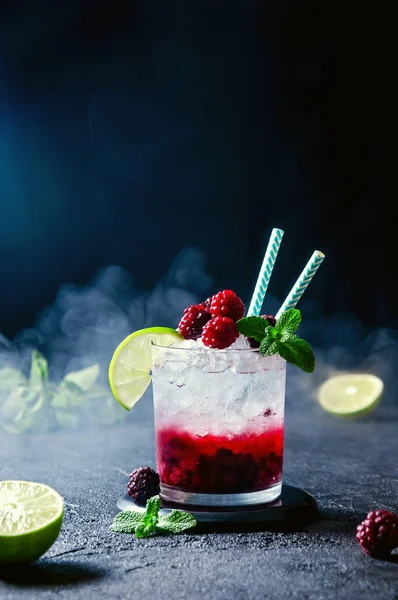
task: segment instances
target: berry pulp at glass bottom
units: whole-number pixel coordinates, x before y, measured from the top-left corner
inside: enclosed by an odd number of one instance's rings
[[[203,436],[184,431],[176,427],[159,428],[156,432],[157,466],[161,483],[192,493],[215,493],[219,494],[246,493],[263,490],[280,482],[282,478],[283,446],[283,426],[274,425],[261,432],[246,431],[233,436],[208,434]]]

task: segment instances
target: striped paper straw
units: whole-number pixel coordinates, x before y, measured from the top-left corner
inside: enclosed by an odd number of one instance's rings
[[[300,299],[325,257],[325,255],[321,252],[316,250],[313,254],[293,287],[276,315],[276,319],[278,319],[282,313],[289,309],[294,308]]]
[[[252,298],[250,304],[247,316],[258,316],[260,313],[264,299],[268,286],[282,239],[284,231],[280,229],[274,228],[272,231],[260,271]]]

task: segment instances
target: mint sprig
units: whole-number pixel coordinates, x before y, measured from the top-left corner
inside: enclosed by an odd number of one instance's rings
[[[237,323],[238,329],[240,333],[246,336],[254,339],[259,342],[263,340],[268,322],[261,317],[255,316],[252,316],[240,319]]]
[[[60,428],[75,429],[81,425],[95,424],[106,425],[114,423],[124,418],[125,412],[114,400],[109,391],[99,383],[100,369],[98,364],[76,371],[67,373],[61,382],[50,381],[47,360],[39,351],[33,350],[31,358],[30,373],[28,377],[20,370],[12,366],[0,366],[0,428],[10,433],[20,434],[36,431],[50,431]]]
[[[281,314],[274,328],[267,321],[261,317],[249,317],[243,318],[237,322],[238,332],[253,339],[260,343],[259,350],[262,356],[270,356],[277,353],[288,362],[300,368],[304,371],[310,373],[314,371],[315,365],[315,357],[311,347],[307,342],[296,335],[295,332],[300,324],[302,319],[299,309],[290,309]]]
[[[142,538],[152,536],[158,534],[178,534],[197,525],[196,519],[190,513],[178,510],[173,510],[165,516],[159,515],[160,505],[160,496],[154,496],[147,501],[145,513],[129,510],[120,512],[114,519],[110,527],[111,531],[122,533],[135,533],[137,538]]]
[[[297,309],[290,309],[281,314],[281,315],[278,319],[275,327],[279,332],[284,333],[290,333],[292,334],[296,331],[302,320],[301,312]]]

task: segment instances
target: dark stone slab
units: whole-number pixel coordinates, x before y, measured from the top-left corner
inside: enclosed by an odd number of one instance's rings
[[[398,409],[391,407],[365,420],[355,422],[335,420],[309,404],[287,406],[284,482],[305,489],[315,497],[319,505],[320,519],[311,524],[294,523],[287,527],[250,527],[250,531],[207,532],[138,540],[132,536],[113,533],[108,528],[117,511],[116,502],[124,492],[129,472],[135,467],[144,464],[154,465],[153,430],[149,404],[145,398],[123,424],[111,428],[20,437],[2,435],[0,439],[0,479],[29,479],[50,484],[64,496],[66,507],[64,523],[60,537],[44,558],[34,565],[18,569],[2,568],[0,576],[0,600],[70,599],[77,600],[138,598],[145,599],[187,598],[213,600],[289,599],[398,600],[398,555],[393,555],[390,561],[379,561],[363,556],[355,540],[355,528],[367,511],[381,506],[398,511],[398,480],[397,453]]]

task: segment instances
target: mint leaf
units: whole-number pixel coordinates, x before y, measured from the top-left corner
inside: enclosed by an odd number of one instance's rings
[[[279,341],[278,344],[278,352],[282,358],[300,368],[305,372],[312,373],[315,367],[315,357],[311,347],[308,343],[294,334],[287,334],[285,333]]]
[[[33,420],[27,417],[22,420],[7,424],[3,424],[3,428],[7,433],[14,434],[23,434],[28,432],[32,430],[34,425]]]
[[[272,336],[266,336],[268,337],[264,337],[260,345],[259,349],[260,353],[263,357],[270,356],[278,352],[279,344],[279,342],[271,337]]]
[[[0,369],[0,392],[11,392],[15,387],[19,386],[23,386],[27,384],[26,378],[21,371],[12,367],[6,366]]]
[[[106,389],[99,384],[95,384],[85,395],[85,397],[91,400],[95,401],[100,399],[105,400],[112,399],[112,406],[115,404],[119,407],[121,406],[117,402],[115,403],[113,395]],[[126,413],[125,409],[123,409],[123,412]]]
[[[66,408],[71,405],[70,399],[70,395],[67,390],[61,388],[55,392],[52,396],[51,401],[51,406],[56,409],[62,408]]]
[[[126,510],[118,513],[111,524],[110,529],[115,532],[124,533],[134,533],[139,525],[143,524],[144,518],[144,513],[140,513],[135,511]]]
[[[28,406],[30,413],[36,413],[45,408],[47,404],[47,395],[45,391],[41,390],[33,396],[31,391],[27,394],[27,402],[35,403]]]
[[[111,526],[111,530],[126,533],[131,533],[135,532],[136,538],[143,538],[155,534],[155,527],[158,521],[158,515],[160,507],[160,497],[157,495],[147,500],[145,514],[134,511],[123,511],[116,516]]]
[[[144,524],[139,524],[136,529],[135,532],[137,538],[143,538],[148,537],[155,534],[155,529],[153,526],[149,526]]]
[[[284,332],[293,333],[296,331],[302,320],[301,313],[298,309],[293,308],[286,311],[281,315],[277,321],[276,325],[276,329],[280,332]]]
[[[265,337],[269,339],[276,340],[277,340],[281,337],[281,333],[275,328],[271,326],[268,326],[265,331]]]
[[[148,499],[146,503],[146,510],[144,518],[144,522],[145,526],[154,528],[158,521],[158,516],[160,508],[160,496],[156,495]]]
[[[95,383],[98,377],[100,372],[100,368],[98,364],[94,364],[94,365],[78,371],[71,372],[66,375],[61,383],[61,385],[65,382],[74,384],[74,385],[79,387],[83,391],[88,392]]]
[[[78,415],[68,411],[62,410],[57,410],[55,413],[55,417],[58,424],[62,427],[66,429],[77,429],[79,425],[80,420]]]
[[[261,342],[264,337],[266,327],[268,326],[268,322],[261,317],[255,316],[249,316],[241,319],[237,321],[237,326],[239,333],[252,338],[259,342]]]
[[[147,501],[145,514],[141,512],[133,511],[121,511],[114,519],[110,527],[110,530],[121,533],[135,533],[137,538],[142,538],[157,534],[178,534],[197,525],[196,519],[189,513],[175,509],[165,516],[159,516],[160,502],[160,496],[154,496]]]
[[[114,400],[113,396],[106,390],[97,384],[95,384],[84,396],[85,401],[88,402],[87,407],[90,412],[91,418],[93,422],[103,425],[110,425],[124,419],[128,414],[126,410]]]
[[[22,419],[25,413],[26,407],[26,402],[24,398],[25,392],[25,387],[15,387],[9,395],[2,402],[0,406],[0,415],[2,421],[13,421]]]
[[[34,350],[32,354],[32,358],[30,374],[30,378],[29,382],[31,387],[37,388],[41,388],[48,380],[48,365],[47,361],[42,354],[38,350]]]
[[[190,513],[178,510],[173,510],[172,512],[164,516],[161,516],[156,526],[156,531],[161,533],[178,534],[188,529],[190,529],[196,526],[197,522],[194,516]]]

